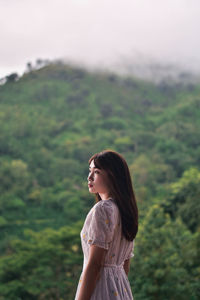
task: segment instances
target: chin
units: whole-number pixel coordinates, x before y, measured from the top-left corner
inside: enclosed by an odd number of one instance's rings
[[[92,193],[96,193],[96,192],[93,188],[89,188],[89,192]]]

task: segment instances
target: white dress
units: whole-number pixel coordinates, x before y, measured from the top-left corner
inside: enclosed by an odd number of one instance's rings
[[[123,267],[124,261],[134,256],[133,252],[134,246],[134,241],[127,241],[121,232],[121,220],[119,210],[114,200],[112,198],[107,200],[102,200],[95,204],[89,212],[87,216],[81,232],[81,240],[84,257],[83,269],[80,278],[76,293],[75,300],[77,300],[82,282],[82,275],[87,264],[89,255],[89,248],[91,244],[93,244],[108,250],[106,254],[104,265],[102,266],[99,280],[98,280],[93,293],[90,299],[93,300],[133,300],[133,298],[129,281]]]

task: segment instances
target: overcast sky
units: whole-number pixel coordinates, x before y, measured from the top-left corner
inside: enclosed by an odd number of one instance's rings
[[[68,60],[78,61],[92,65],[101,65],[105,66],[136,61],[146,62],[150,60],[158,62],[178,64],[184,67],[189,67],[196,71],[200,70],[200,0],[0,0],[0,78],[13,72],[21,72],[25,70],[26,63],[30,61],[34,63],[37,58],[47,59],[64,58]]]

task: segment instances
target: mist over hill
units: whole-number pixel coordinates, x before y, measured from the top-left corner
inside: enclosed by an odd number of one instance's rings
[[[151,61],[143,61],[139,59],[136,61],[124,60],[123,62],[119,63],[109,69],[121,75],[128,75],[136,77],[145,80],[151,81],[155,83],[159,83],[162,81],[173,84],[174,83],[198,83],[200,80],[200,72],[191,68],[191,66],[184,67],[180,65],[172,64],[169,63],[167,64]]]
[[[21,66],[18,73],[16,72],[9,73],[4,77],[0,78],[0,84],[5,83],[7,77],[13,74],[17,74],[20,78],[25,73],[42,68],[46,65],[53,64],[60,64],[68,66],[72,68],[81,68],[87,71],[97,73],[113,73],[120,76],[124,77],[129,76],[147,81],[158,84],[161,82],[164,82],[172,85],[178,83],[182,84],[185,83],[191,83],[198,84],[200,81],[200,72],[197,66],[194,61],[188,62],[184,64],[174,62],[167,61],[157,60],[151,57],[145,56],[140,53],[139,54],[135,54],[131,56],[122,56],[109,61],[99,62],[94,63],[90,62],[83,62],[83,60],[62,58],[64,59],[51,60],[39,58],[34,62],[31,61],[27,62],[23,69]]]

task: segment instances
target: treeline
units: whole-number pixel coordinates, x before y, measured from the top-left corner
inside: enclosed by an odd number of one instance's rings
[[[87,189],[88,158],[94,153],[106,148],[111,148],[123,154],[129,164],[137,197],[140,214],[139,232],[136,239],[135,256],[132,261],[130,280],[135,300],[172,299],[198,300],[200,291],[198,286],[199,270],[199,220],[200,206],[199,202],[200,182],[199,158],[200,154],[200,101],[199,97],[200,85],[162,82],[157,85],[130,77],[121,77],[115,74],[92,73],[80,68],[74,68],[58,63],[51,63],[39,69],[31,69],[16,81],[9,81],[0,87],[0,103],[1,107],[0,120],[0,231],[0,300],[33,299],[73,299],[82,265],[82,253],[79,234],[85,217],[94,201]]]

